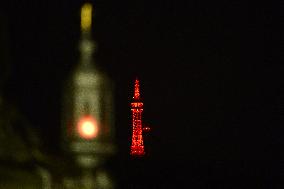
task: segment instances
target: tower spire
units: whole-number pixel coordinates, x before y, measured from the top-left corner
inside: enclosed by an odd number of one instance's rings
[[[92,22],[92,14],[93,8],[91,3],[86,3],[82,6],[81,11],[81,31],[83,32],[87,32],[88,34],[91,30]]]
[[[81,59],[81,64],[87,66],[91,67],[90,66],[93,60],[92,59],[93,53],[95,50],[95,43],[92,39],[91,34],[92,25],[93,5],[90,3],[86,3],[82,5],[81,10],[81,37],[79,51],[80,49]]]

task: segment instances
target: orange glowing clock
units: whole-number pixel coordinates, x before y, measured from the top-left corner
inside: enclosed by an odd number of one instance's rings
[[[79,121],[77,126],[77,130],[80,136],[81,137],[85,139],[92,139],[96,137],[97,137],[99,130],[97,122],[93,117],[89,116],[83,116]]]

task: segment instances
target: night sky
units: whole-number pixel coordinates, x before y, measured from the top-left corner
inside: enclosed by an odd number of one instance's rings
[[[128,156],[131,133],[131,114],[129,105],[133,92],[133,83],[136,76],[141,80],[141,93],[144,103],[144,123],[152,128],[148,136],[149,151],[154,159],[185,162],[195,160],[251,160],[255,167],[264,166],[268,173],[282,174],[283,165],[280,161],[284,158],[283,147],[284,142],[283,115],[284,106],[283,93],[283,59],[277,46],[281,43],[279,37],[283,39],[283,21],[279,22],[283,14],[283,5],[277,5],[232,1],[170,1],[166,0],[144,1],[131,1],[93,0],[95,9],[93,31],[93,37],[98,47],[95,56],[96,63],[102,66],[115,83],[117,145],[118,143],[121,156]],[[65,80],[72,69],[78,62],[78,45],[80,34],[80,6],[83,1],[76,0],[62,1],[32,1],[14,0],[0,9],[5,20],[11,64],[9,82],[6,88],[9,98],[30,121],[42,136],[49,150],[57,151],[60,138],[60,128],[62,89]],[[273,158],[282,164],[279,168],[271,162]],[[258,160],[265,160],[266,163],[257,164]]]

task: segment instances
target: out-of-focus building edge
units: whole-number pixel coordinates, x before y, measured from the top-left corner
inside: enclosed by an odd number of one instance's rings
[[[54,154],[46,151],[41,139],[41,135],[19,109],[16,104],[12,102],[9,96],[8,86],[10,84],[11,65],[15,60],[12,59],[10,49],[11,44],[9,40],[10,38],[9,34],[8,21],[4,14],[5,12],[0,13],[0,188],[11,189],[41,189],[61,188],[61,182],[62,175],[66,175],[66,173],[77,173],[73,169],[77,168],[73,166],[69,167],[71,161],[60,154]]]
[[[41,184],[41,177],[37,170],[35,153],[38,149],[37,139],[36,133],[15,105],[10,101],[6,90],[10,72],[9,67],[11,63],[11,58],[9,50],[9,41],[7,21],[3,11],[0,17],[0,67],[1,65],[0,73],[0,188],[38,188]]]

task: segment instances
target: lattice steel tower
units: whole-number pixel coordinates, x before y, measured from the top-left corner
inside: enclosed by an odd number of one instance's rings
[[[132,129],[133,127],[132,134],[132,141],[130,155],[135,156],[142,156],[145,154],[143,141],[142,130],[142,121],[143,103],[140,97],[140,89],[139,80],[137,79],[136,78],[134,88],[134,92],[133,101],[131,102],[132,120]]]

